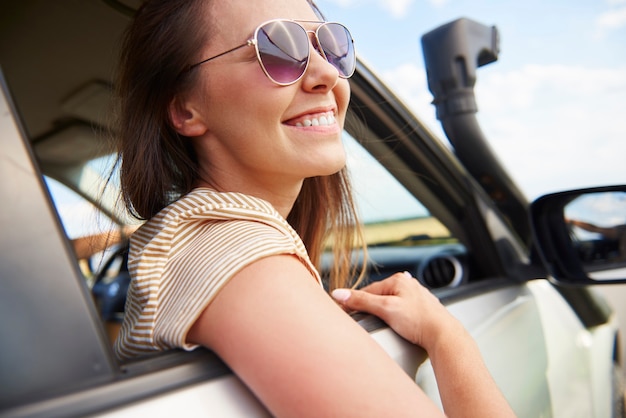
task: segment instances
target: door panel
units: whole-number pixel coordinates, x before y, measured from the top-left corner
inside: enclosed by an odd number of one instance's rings
[[[594,416],[589,384],[589,364],[585,344],[581,344],[586,331],[573,312],[551,285],[544,280],[538,280],[525,284],[496,290],[449,304],[448,308],[466,327],[476,340],[483,355],[486,364],[501,390],[519,417],[589,417]],[[432,367],[428,361],[419,370],[416,380],[433,399],[440,403]]]
[[[547,352],[549,367],[547,373],[548,381],[552,395],[553,410],[555,416],[571,417],[599,417],[610,416],[604,413],[596,414],[604,407],[610,407],[610,399],[601,400],[594,398],[591,385],[592,379],[591,356],[593,352],[597,352],[602,341],[611,343],[613,339],[611,335],[600,335],[596,337],[593,331],[587,330],[568,304],[560,295],[553,286],[543,279],[528,283],[528,287],[534,297],[539,310],[545,332]],[[605,383],[610,375],[611,344],[600,358],[606,362]],[[596,373],[602,373],[599,367],[594,366]]]
[[[482,294],[448,305],[449,310],[462,322],[475,339],[492,374],[505,396],[519,417],[551,417],[551,401],[546,378],[547,362],[545,346],[545,340],[537,307],[532,295],[525,286],[512,286]],[[434,401],[441,402],[430,363],[426,363],[419,371],[417,381]]]

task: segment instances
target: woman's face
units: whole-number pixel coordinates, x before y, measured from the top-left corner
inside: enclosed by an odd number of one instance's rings
[[[339,78],[337,70],[311,47],[309,67],[303,77],[293,85],[279,87],[266,77],[257,60],[254,47],[244,47],[195,68],[198,85],[181,99],[189,123],[180,125],[179,132],[192,137],[198,156],[203,178],[209,178],[211,184],[223,190],[238,191],[254,194],[256,189],[300,187],[303,178],[335,173],[345,165],[345,154],[341,138],[342,130],[349,99],[349,86],[347,80]],[[231,0],[212,2],[210,13],[212,21],[211,42],[198,50],[197,62],[245,43],[260,23],[277,18],[319,21],[306,0]],[[331,114],[336,122],[319,126],[299,126],[303,120],[328,119]],[[308,30],[315,30],[318,23],[301,23]]]

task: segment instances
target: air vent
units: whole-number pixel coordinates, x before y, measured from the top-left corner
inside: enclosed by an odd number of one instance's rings
[[[430,288],[454,287],[461,283],[463,276],[463,269],[459,260],[455,257],[448,255],[438,255],[424,261],[420,266],[418,273],[418,277],[424,284]]]

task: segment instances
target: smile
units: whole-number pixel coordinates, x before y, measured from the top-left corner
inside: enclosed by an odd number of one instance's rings
[[[290,121],[288,124],[293,126],[300,127],[323,126],[327,126],[335,124],[335,117],[333,112],[325,112],[325,113],[314,115],[310,115]]]

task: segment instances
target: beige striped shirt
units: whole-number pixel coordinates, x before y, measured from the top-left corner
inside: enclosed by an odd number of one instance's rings
[[[202,312],[231,277],[247,265],[264,257],[281,254],[292,254],[297,256],[321,284],[319,275],[309,258],[302,240],[281,215],[266,201],[238,193],[221,193],[205,188],[198,188],[165,208],[133,234],[128,263],[132,278],[125,309],[124,323],[115,347],[117,356],[122,360],[153,352],[176,348],[191,350],[198,346],[186,342],[186,336],[190,328]]]

